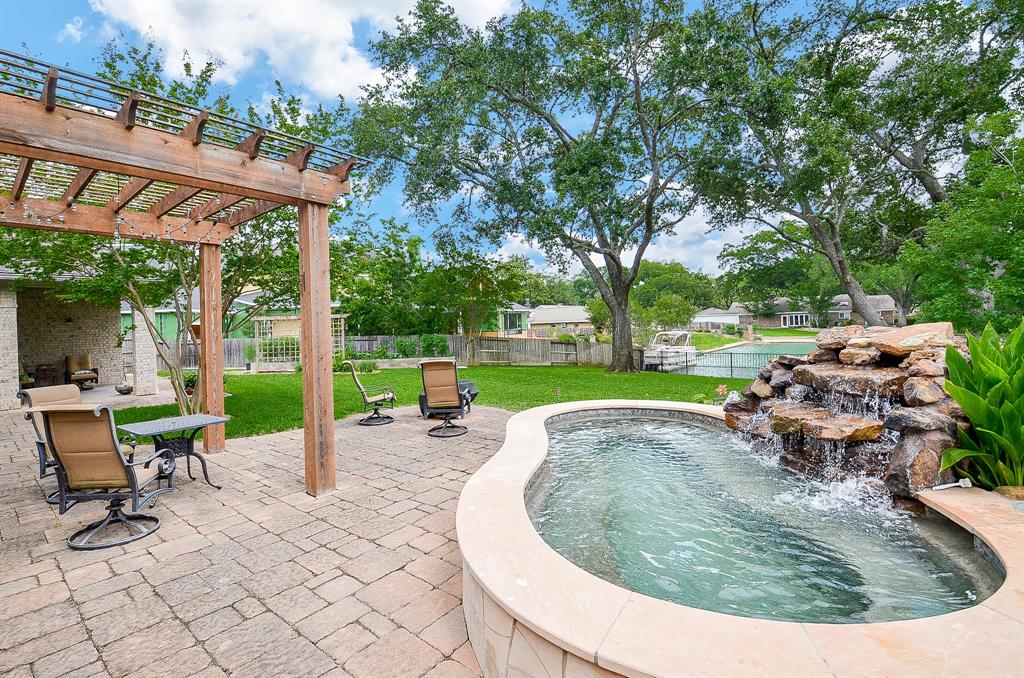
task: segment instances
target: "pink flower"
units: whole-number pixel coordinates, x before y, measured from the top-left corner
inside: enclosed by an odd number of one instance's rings
[[[728,391],[728,389],[726,385],[725,384],[721,384],[716,388],[716,392],[721,396],[725,395]]]

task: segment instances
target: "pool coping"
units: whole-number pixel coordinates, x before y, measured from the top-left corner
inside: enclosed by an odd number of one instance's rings
[[[456,529],[464,563],[465,609],[472,645],[485,675],[505,675],[514,662],[531,661],[552,676],[570,676],[569,667],[578,665],[634,676],[709,675],[838,675],[935,673],[947,675],[1024,674],[1024,516],[999,495],[974,488],[922,492],[919,497],[926,506],[951,519],[990,547],[1007,574],[1004,582],[992,596],[972,608],[914,620],[860,624],[817,624],[747,618],[692,608],[623,589],[578,568],[547,545],[533,527],[526,510],[525,489],[548,452],[547,420],[577,411],[620,409],[684,412],[724,421],[721,407],[656,400],[600,400],[553,404],[519,412],[508,421],[504,445],[466,483],[457,506]]]

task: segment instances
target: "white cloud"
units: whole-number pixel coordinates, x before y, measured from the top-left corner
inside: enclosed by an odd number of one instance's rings
[[[394,27],[396,15],[405,15],[414,5],[414,0],[369,0],[361,1],[303,0],[299,2],[268,0],[249,2],[218,2],[214,0],[90,0],[90,6],[110,21],[142,33],[149,33],[167,54],[169,71],[174,75],[182,53],[187,51],[195,58],[213,57],[224,64],[217,76],[232,84],[263,57],[280,77],[299,84],[321,97],[357,96],[360,86],[376,81],[381,75],[355,43],[355,25],[364,22],[375,32]],[[481,26],[490,18],[511,9],[511,0],[449,0],[462,20],[470,25]]]
[[[67,40],[77,43],[81,41],[85,33],[84,22],[81,16],[76,16],[69,22],[65,23],[61,31],[57,35],[58,42],[63,42]]]

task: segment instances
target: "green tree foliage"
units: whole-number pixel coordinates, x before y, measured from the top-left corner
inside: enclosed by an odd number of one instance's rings
[[[950,376],[944,387],[961,407],[973,426],[969,433],[958,429],[960,447],[947,450],[942,456],[942,469],[956,467],[957,472],[982,488],[991,490],[999,486],[1024,486],[1024,318],[1020,323],[1001,346],[999,335],[991,325],[986,326],[980,337],[969,336],[970,364],[953,346],[947,347],[946,362]]]
[[[973,129],[975,149],[971,154],[963,180],[950,188],[949,199],[936,207],[923,244],[911,244],[905,250],[903,263],[921,277],[922,300],[919,317],[928,320],[949,320],[959,328],[977,331],[990,323],[999,331],[1010,331],[1024,314],[1024,140],[1015,134],[1020,117],[1003,114],[988,118]]]
[[[407,227],[387,218],[374,231],[361,221],[333,243],[332,285],[344,311],[350,314],[348,324],[352,333],[398,335],[437,333],[480,332],[496,319],[498,310],[519,299],[532,270],[523,259],[503,260],[483,254],[477,249],[442,239],[436,242],[436,252],[427,256],[423,239],[410,233]]]
[[[694,201],[683,180],[688,167],[686,149],[699,109],[679,63],[678,42],[671,36],[682,30],[683,3],[673,0],[615,1],[571,0],[560,7],[524,8],[490,23],[486,33],[465,27],[439,0],[422,0],[394,34],[386,34],[372,46],[384,73],[384,85],[370,88],[359,129],[362,150],[383,158],[379,182],[401,170],[407,202],[423,216],[433,216],[437,206],[456,200],[455,219],[496,241],[514,232],[538,243],[556,264],[573,257],[584,266],[611,311],[614,333],[612,370],[633,371],[629,317],[629,294],[647,246],[656,235],[669,232],[689,213]],[[590,256],[600,256],[608,274],[602,275]]]

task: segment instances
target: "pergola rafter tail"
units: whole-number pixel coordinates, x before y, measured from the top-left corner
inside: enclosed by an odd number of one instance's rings
[[[222,243],[236,232],[237,226],[284,205],[298,206],[304,407],[306,491],[315,496],[335,488],[335,457],[327,221],[328,208],[350,190],[349,174],[367,159],[145,92],[139,92],[80,73],[55,67],[0,49],[0,226],[197,245],[200,253],[200,323],[203,360],[200,378],[207,413],[224,413],[220,272]],[[203,439],[208,452],[224,447],[224,425],[209,427]]]

